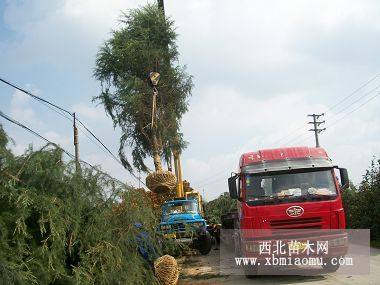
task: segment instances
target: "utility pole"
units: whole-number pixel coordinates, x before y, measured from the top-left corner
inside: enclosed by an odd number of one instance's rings
[[[164,4],[164,0],[158,0],[158,7],[161,8],[165,16]]]
[[[309,129],[309,131],[313,131],[315,135],[315,139],[316,147],[320,147],[319,141],[319,137],[318,136],[321,132],[326,130],[326,128],[320,129],[322,128],[319,128],[320,125],[325,123],[325,121],[318,121],[319,118],[325,115],[324,114],[324,113],[320,114],[309,114],[308,116],[313,118],[313,120],[312,122],[308,122],[309,124],[313,124],[314,128],[313,129]]]
[[[76,167],[76,171],[78,172],[80,168],[79,159],[79,149],[78,134],[78,130],[76,124],[76,115],[74,111],[73,116],[73,120],[74,138],[75,156]]]

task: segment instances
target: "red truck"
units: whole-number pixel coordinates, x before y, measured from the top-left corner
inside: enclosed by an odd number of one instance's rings
[[[253,256],[256,247],[249,243],[262,238],[257,230],[268,238],[276,231],[289,232],[298,230],[307,231],[311,237],[314,232],[332,231],[334,229],[344,230],[346,225],[341,193],[343,189],[349,186],[349,180],[347,170],[334,165],[323,148],[297,147],[287,147],[289,148],[267,149],[241,154],[238,173],[233,173],[228,180],[230,197],[238,200],[237,214],[234,228],[238,229],[239,235],[235,240],[235,248],[240,256]],[[338,257],[345,255],[347,248],[347,237],[338,234],[329,238],[334,241],[335,251],[329,251]],[[327,271],[336,271],[339,266],[328,263],[321,266]],[[248,275],[255,274],[255,270],[251,268]],[[338,173],[340,177],[340,183],[338,177]]]

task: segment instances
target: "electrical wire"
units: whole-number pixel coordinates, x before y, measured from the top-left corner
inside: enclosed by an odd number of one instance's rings
[[[198,184],[199,187],[197,188],[202,188],[206,186],[214,184],[220,181],[221,177],[219,179],[219,177],[216,179],[210,180],[209,182],[202,184]]]
[[[380,93],[377,93],[377,94],[371,97],[367,100],[358,106],[342,116],[342,117],[335,121],[331,124],[330,123],[329,128],[332,126],[336,125],[338,123],[346,117],[353,113],[362,107],[367,104],[374,99],[380,95]]]
[[[380,93],[375,93],[377,94],[369,98],[361,104],[355,108],[351,110],[347,113],[346,113],[340,118],[334,121],[329,125],[328,124],[327,131],[332,129],[331,128],[331,127],[337,124],[343,120],[346,117],[350,115],[361,108],[380,95]],[[302,142],[308,139],[313,137],[313,135],[312,134],[308,134],[310,135],[306,137],[300,141],[298,143]],[[298,141],[297,139],[296,141]]]
[[[41,102],[43,102],[52,106],[72,116],[72,113],[69,111],[51,102],[36,95],[35,95],[28,91],[20,87],[19,87],[12,83],[2,78],[0,78],[0,81],[24,93]]]
[[[22,128],[41,139],[47,143],[52,145],[61,150],[72,159],[75,159],[75,155],[74,155],[65,149],[60,146],[56,143],[51,141],[32,129],[19,122],[5,114],[0,110],[0,116],[7,120],[8,121]],[[124,185],[127,184],[113,177],[107,173],[98,169],[98,168],[94,166],[88,162],[83,160],[80,160],[80,162],[85,164],[89,166],[94,170],[110,177],[116,181]]]
[[[220,176],[220,175],[225,173],[225,170],[224,169],[219,171],[215,173],[214,173],[207,177],[208,178],[193,181],[192,184],[195,184],[204,183],[209,180],[211,179],[209,178]]]
[[[341,103],[350,98],[354,95],[359,91],[375,80],[375,79],[379,77],[380,74],[376,74],[376,75],[362,85],[356,89],[351,93],[349,95],[345,97],[341,100],[336,103],[332,106],[327,109],[324,113],[328,113],[327,112],[332,110],[336,107],[340,105],[340,103]]]
[[[299,140],[304,137],[310,134],[311,133],[307,132],[305,133],[304,133],[299,136],[285,142],[284,141],[284,145],[295,144]]]
[[[364,98],[371,94],[375,91],[380,88],[380,84],[376,86],[376,87],[365,93],[354,101],[349,104],[348,106],[344,107],[341,109],[330,118],[333,118],[335,117],[351,106],[357,103]]]
[[[303,124],[286,135],[272,142],[271,144],[276,144],[284,140],[283,144],[286,145],[290,143],[300,143],[314,136],[308,132],[304,132],[300,133],[295,137],[292,136],[300,131],[300,130],[305,128],[305,125]],[[325,113],[330,112],[342,103],[346,101],[352,97],[361,90],[377,79],[380,75],[380,74],[376,74],[376,75],[365,82],[352,92],[346,96],[330,107],[329,107],[322,113],[327,114]],[[345,110],[358,102],[372,93],[380,87],[380,85],[378,85],[355,100],[332,116],[331,118],[334,118]],[[211,184],[216,182],[217,180],[209,180],[220,175],[218,171],[217,173],[211,176],[204,180],[198,181],[199,182],[205,183],[203,186]],[[358,107],[347,114],[342,118],[337,121],[339,121],[348,115],[352,113],[379,95],[377,94]],[[327,127],[330,127],[336,124],[338,122],[335,122]],[[290,138],[288,140],[284,141],[286,138]],[[207,182],[211,181],[211,183]]]
[[[0,81],[26,94],[36,100],[37,100],[47,107],[49,108],[61,116],[71,121],[72,121],[74,117],[74,113],[71,112],[66,109],[55,104],[34,94],[0,77]],[[74,118],[90,135],[93,139],[92,140],[83,130],[79,130],[89,139],[95,144],[99,147],[99,145],[93,140],[94,138],[102,146],[109,155],[125,169],[124,165],[110,149],[95,135],[93,131],[91,131],[80,119]],[[136,176],[133,172],[129,171],[130,174],[141,183],[146,186],[145,182],[142,182],[140,178]],[[65,114],[69,114],[72,118],[70,118]]]
[[[110,150],[93,132],[81,121],[78,119],[76,119],[82,126],[97,142],[101,144],[106,151],[119,163],[122,165],[124,165],[121,162]]]
[[[70,157],[73,158],[75,158],[75,156],[66,150],[61,147],[57,144],[47,139],[35,131],[17,121],[13,119],[5,114],[0,110],[0,116],[12,123],[15,124],[29,132],[43,140],[47,143],[51,144],[60,149]]]
[[[338,106],[345,101],[349,99],[361,90],[367,86],[378,78],[379,78],[380,74],[377,74],[365,82],[352,92],[351,93],[344,97],[333,105],[327,108],[323,113],[325,114],[336,108]],[[286,135],[281,137],[281,138],[274,141],[270,144],[276,144],[284,140],[289,137],[291,137],[300,130],[304,128],[305,127],[304,125],[300,125],[300,126],[292,131]],[[360,99],[366,96],[371,92],[367,92],[366,95],[361,96]],[[349,104],[347,107],[351,106],[353,104]],[[373,89],[376,89],[380,86],[377,86],[377,87]],[[335,117],[335,116],[336,115],[332,116]]]

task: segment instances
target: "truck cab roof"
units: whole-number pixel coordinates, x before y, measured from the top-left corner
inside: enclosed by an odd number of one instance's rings
[[[280,148],[259,150],[254,152],[250,152],[242,154],[240,160],[239,167],[243,172],[258,173],[265,172],[309,168],[329,168],[333,167],[332,163],[325,150],[319,147],[288,147],[286,148]]]

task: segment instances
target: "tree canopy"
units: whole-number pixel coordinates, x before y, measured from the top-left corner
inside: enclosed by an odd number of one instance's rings
[[[112,37],[104,43],[97,55],[94,75],[101,82],[102,90],[100,95],[94,99],[103,104],[107,113],[111,116],[115,126],[121,127],[123,133],[120,139],[119,155],[126,169],[132,170],[132,163],[127,159],[126,150],[132,147],[133,166],[142,171],[149,171],[144,161],[147,156],[152,156],[155,163],[156,170],[162,169],[161,158],[167,158],[171,150],[180,151],[184,148],[186,144],[180,131],[180,122],[183,114],[187,111],[188,101],[192,88],[192,77],[186,72],[185,67],[178,64],[178,51],[176,43],[177,36],[173,21],[165,16],[161,9],[155,5],[148,5],[141,8],[131,10],[127,13],[122,15],[120,29],[112,31]],[[158,71],[162,75],[158,86],[157,107],[157,122],[154,128],[150,125],[152,113],[152,88],[149,83],[148,78],[149,72]]]
[[[75,162],[65,162],[62,151],[54,146],[47,145],[36,151],[30,146],[23,155],[15,155],[6,147],[9,141],[0,124],[0,284],[158,284],[150,265],[139,253],[137,236],[143,230],[150,234],[159,255],[161,250],[155,231],[157,221],[150,198],[145,191],[131,188],[98,170],[82,165],[80,172],[75,172]],[[135,227],[136,222],[143,224],[143,229]]]
[[[205,211],[206,217],[209,223],[221,223],[221,216],[228,213],[233,210],[236,209],[237,205],[237,201],[235,199],[231,199],[228,192],[225,192],[222,194],[217,198],[205,204]]]
[[[346,216],[347,228],[365,229],[371,229],[371,240],[380,240],[380,207],[379,209],[380,201],[380,160],[373,159],[362,180],[358,187],[352,186],[348,189],[343,191],[343,199]]]

